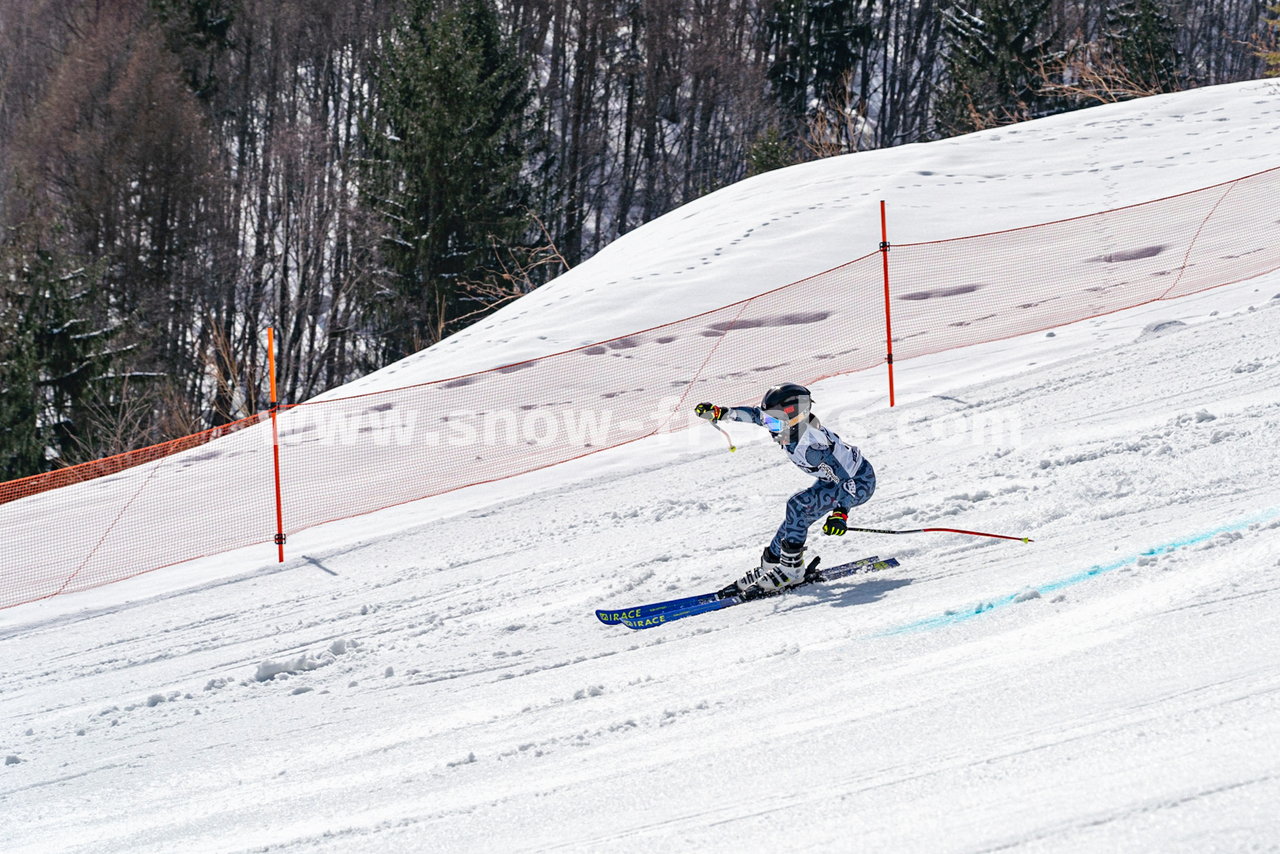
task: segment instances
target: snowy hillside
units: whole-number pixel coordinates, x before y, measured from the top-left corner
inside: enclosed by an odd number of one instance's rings
[[[758,430],[730,424],[739,452],[703,426],[547,470],[303,533],[282,566],[258,550],[228,554],[92,591],[0,612],[0,850],[7,852],[297,852],[598,850],[1161,851],[1274,850],[1280,842],[1280,454],[1280,275],[1018,339],[907,361],[900,368],[900,406],[887,410],[880,371],[836,378],[815,387],[816,411],[873,460],[880,488],[850,521],[873,527],[949,526],[1032,536],[1032,545],[939,534],[812,539],[828,564],[873,553],[900,559],[901,567],[639,632],[598,623],[591,612],[721,586],[752,563],[778,523],[785,497],[808,482]],[[886,196],[904,241],[1020,225],[1178,192],[1273,166],[1280,88],[1259,82],[1101,108],[955,140],[824,162],[745,182],[642,228],[573,273],[451,341],[354,386],[395,385],[592,341],[729,301],[866,251],[848,233]]]
[[[1280,125],[1280,81],[1253,81],[1129,101],[931,143],[904,146],[823,160],[760,175],[709,195],[633,231],[559,279],[440,344],[323,396],[328,397],[439,379],[558,352],[693,315],[796,281],[875,250],[880,240],[879,200],[887,201],[890,241],[897,243],[938,240],[1019,227],[1107,210],[1193,190],[1276,166],[1275,135]]]

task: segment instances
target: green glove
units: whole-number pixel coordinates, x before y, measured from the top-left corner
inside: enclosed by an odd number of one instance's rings
[[[847,530],[847,511],[840,509],[835,509],[829,516],[824,524],[822,529],[824,534],[829,535],[843,536]]]
[[[714,422],[719,421],[724,415],[726,410],[713,404],[704,402],[696,405],[694,409],[696,415],[701,418]]]

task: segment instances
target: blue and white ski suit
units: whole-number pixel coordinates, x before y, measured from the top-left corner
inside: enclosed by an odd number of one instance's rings
[[[787,542],[797,549],[806,542],[809,527],[824,515],[837,508],[848,509],[865,503],[874,493],[876,482],[873,468],[857,448],[845,442],[834,432],[822,426],[816,416],[810,416],[809,425],[796,443],[784,445],[783,450],[799,468],[819,479],[815,484],[792,495],[787,503],[785,519],[769,546],[775,554],[780,554],[783,542]],[[764,426],[762,412],[758,407],[732,407],[727,410],[722,419]]]

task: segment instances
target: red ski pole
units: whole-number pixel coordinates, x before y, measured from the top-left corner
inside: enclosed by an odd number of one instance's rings
[[[928,528],[905,530],[890,530],[848,527],[848,532],[855,532],[885,534],[908,534],[928,532],[942,532],[1019,541],[1027,543],[1033,542],[1031,538],[947,528]]]

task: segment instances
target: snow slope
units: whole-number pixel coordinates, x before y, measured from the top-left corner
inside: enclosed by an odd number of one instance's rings
[[[1276,166],[1275,135],[1280,127],[1280,82],[1272,80],[1219,86],[1109,105],[926,144],[909,145],[817,161],[757,176],[703,197],[629,233],[577,268],[448,340],[321,397],[408,385],[508,364],[608,339],[713,309],[813,275],[876,250],[880,240],[879,200],[887,201],[890,240],[898,244],[966,236],[1083,215],[1190,191]]]
[[[0,851],[16,852],[601,850],[610,845],[688,850],[1061,851],[1280,851],[1280,493],[1274,437],[1280,429],[1280,276],[1273,276],[1043,334],[903,363],[901,406],[885,409],[880,375],[840,377],[815,389],[824,420],[861,445],[876,467],[880,489],[855,520],[884,528],[935,524],[1032,535],[1033,545],[941,535],[815,538],[828,563],[873,552],[899,557],[901,568],[640,632],[598,624],[591,612],[721,585],[746,566],[777,525],[785,496],[807,483],[763,436],[731,425],[741,449],[730,456],[716,432],[700,428],[525,477],[307,532],[283,566],[256,552],[230,555],[94,591],[0,612]],[[1033,222],[1034,182],[1063,213],[1090,210],[1103,178],[1148,198],[1265,168],[1277,121],[1275,87],[1248,83],[1089,111],[934,145],[845,159],[937,165],[966,151],[953,198],[977,198],[993,180],[989,218]],[[443,357],[430,350],[369,384],[513,356],[537,345],[607,337],[711,297],[656,276],[650,301],[639,284],[590,292],[585,272],[502,312]],[[705,225],[653,223],[594,266],[602,280],[632,258],[649,257],[654,269],[688,249],[714,257],[720,223],[764,204],[749,183],[698,203]],[[794,263],[830,252],[831,233],[814,224],[781,243],[739,246],[713,302],[728,301],[738,273],[783,253]],[[1025,160],[1007,147],[1015,130],[1039,153]],[[1168,172],[1145,171],[1172,150],[1187,151]],[[829,204],[830,185],[814,182],[812,205]],[[1169,171],[1186,184],[1150,191]]]

